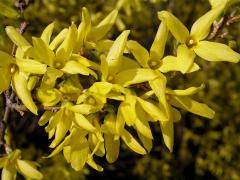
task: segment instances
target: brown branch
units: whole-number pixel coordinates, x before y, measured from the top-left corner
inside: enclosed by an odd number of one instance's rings
[[[10,109],[15,110],[21,114],[22,115],[25,113],[23,112],[29,111],[27,107],[24,105],[20,105],[16,103],[10,103],[9,106]],[[55,112],[61,108],[60,106],[51,106],[53,107],[47,106],[39,105],[37,106],[39,110],[44,110],[51,111]]]

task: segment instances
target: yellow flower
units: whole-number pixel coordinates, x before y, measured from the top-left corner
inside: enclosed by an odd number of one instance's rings
[[[188,72],[192,66],[194,62],[195,57],[195,53],[202,58],[209,61],[225,61],[237,63],[240,58],[240,54],[232,50],[229,46],[219,43],[215,42],[211,42],[204,40],[206,38],[210,31],[211,26],[214,21],[220,14],[226,6],[226,2],[224,2],[212,9],[197,20],[193,25],[190,34],[186,27],[172,14],[170,12],[164,11],[159,12],[158,15],[159,19],[163,22],[165,22],[168,28],[179,43],[182,43],[178,47],[178,54],[179,58],[175,58],[167,57],[162,61],[168,61],[168,63],[177,63],[182,73]]]
[[[37,114],[37,108],[32,98],[31,93],[27,86],[28,74],[30,73],[37,74],[41,74],[45,73],[46,69],[46,66],[36,61],[32,60],[23,60],[19,58],[15,59],[9,55],[1,51],[0,52],[0,71],[6,76],[1,76],[0,79],[2,83],[1,82],[0,89],[0,93],[1,93],[6,90],[7,90],[12,80],[12,83],[14,90],[23,103],[29,110],[35,114]]]
[[[0,168],[4,168],[2,170],[1,179],[4,180],[15,180],[16,178],[17,172],[24,176],[25,178],[34,179],[43,179],[43,175],[36,169],[36,163],[30,161],[24,160],[21,159],[21,151],[17,149],[10,153],[8,155],[1,158],[0,159]]]

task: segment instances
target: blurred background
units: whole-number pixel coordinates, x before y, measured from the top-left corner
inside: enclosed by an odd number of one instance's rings
[[[118,160],[113,164],[108,164],[102,157],[98,162],[106,169],[101,174],[87,167],[82,172],[75,172],[60,155],[51,159],[40,158],[49,154],[49,142],[43,128],[38,126],[37,122],[38,118],[33,116],[29,113],[22,117],[18,114],[12,114],[10,123],[13,139],[17,148],[23,149],[23,157],[38,161],[42,166],[42,170],[45,175],[45,179],[57,180],[100,179],[123,179],[156,180],[160,179],[193,180],[203,179],[240,180],[240,65],[222,62],[216,63],[207,62],[201,59],[196,59],[202,69],[189,75],[182,75],[178,73],[167,73],[169,88],[186,88],[192,86],[199,86],[202,82],[206,85],[205,89],[193,97],[207,104],[217,112],[214,119],[210,120],[182,111],[182,118],[180,122],[175,124],[175,141],[173,153],[170,153],[164,145],[159,126],[152,127],[155,134],[154,147],[150,154],[143,156],[136,155],[123,146]],[[201,16],[211,8],[207,0],[89,0],[0,0],[4,4],[17,10],[18,5],[22,2],[29,3],[23,14],[14,18],[10,18],[0,15],[0,49],[10,53],[13,45],[6,36],[4,29],[6,25],[12,25],[18,28],[23,17],[29,24],[24,35],[28,40],[32,36],[40,36],[42,30],[51,22],[56,21],[56,33],[64,27],[68,26],[73,21],[80,24],[82,7],[87,7],[92,15],[93,22],[97,23],[114,8],[119,9],[119,15],[116,23],[108,38],[115,38],[123,29],[131,29],[131,39],[136,40],[149,49],[151,45],[160,22],[157,18],[157,12],[163,10],[171,11],[189,28],[196,19]],[[213,41],[223,42],[230,45],[235,51],[240,52],[240,21],[223,26]],[[240,3],[236,3],[224,12],[223,17],[240,16]],[[166,54],[174,54],[176,50],[176,43],[173,38],[169,37]],[[1,98],[0,103],[0,114],[2,118],[4,108]]]

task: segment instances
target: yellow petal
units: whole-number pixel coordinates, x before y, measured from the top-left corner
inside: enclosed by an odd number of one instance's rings
[[[88,158],[89,150],[88,142],[87,141],[85,137],[78,145],[78,147],[77,147],[72,150],[70,159],[71,165],[74,170],[78,171],[82,170],[82,169],[84,166]]]
[[[114,41],[107,39],[102,39],[104,40],[97,41],[96,44],[96,50],[97,50],[101,53],[102,52],[103,53],[107,53],[111,47],[113,45]]]
[[[14,89],[16,92],[19,98],[26,107],[33,113],[37,115],[37,111],[38,111],[37,107],[34,102],[32,98],[31,93],[28,89],[27,86],[27,81],[23,74],[19,72],[16,72],[13,76],[13,85]]]
[[[32,91],[36,86],[40,79],[40,77],[38,76],[30,76],[28,80],[28,82],[27,86],[29,91]]]
[[[55,139],[54,139],[49,147],[53,148],[57,146],[63,139],[67,133],[70,128],[71,124],[72,126],[72,121],[74,117],[73,118],[73,113],[72,113],[67,110],[65,110],[63,115],[61,119],[60,118],[56,127],[55,135]]]
[[[4,167],[8,160],[8,157],[6,156],[2,157],[0,159],[0,169],[2,169]]]
[[[200,41],[194,50],[197,55],[206,60],[211,61],[224,61],[236,63],[239,62],[240,58],[240,54],[234,51],[228,46],[220,43],[214,42],[204,41]]]
[[[44,75],[42,79],[42,82],[40,87],[44,89],[51,89],[55,87],[55,85],[57,78],[60,78],[63,74],[63,72],[54,68],[49,67],[48,69],[47,67],[47,71]]]
[[[92,157],[89,157],[87,161],[87,164],[93,168],[94,169],[100,172],[104,171],[103,170],[103,169],[100,165],[96,164]]]
[[[49,47],[51,50],[55,50],[59,45],[59,44],[63,42],[67,35],[68,31],[68,29],[66,28],[62,30],[53,40],[50,44]]]
[[[145,68],[148,67],[149,54],[147,50],[140,44],[136,41],[130,40],[127,43],[127,47],[129,50],[133,55],[140,65]]]
[[[75,45],[75,40],[77,36],[77,28],[75,24],[73,22],[72,24],[69,28],[68,32],[64,40],[60,46],[58,48],[56,52],[56,55],[57,59],[64,59],[64,61],[67,61],[71,55],[72,52]]]
[[[124,129],[125,124],[125,120],[123,116],[121,111],[121,107],[119,107],[118,110],[116,121],[116,125],[115,123],[116,129],[115,127],[116,130],[116,132],[119,136],[121,134]]]
[[[195,37],[197,40],[201,40],[205,38],[206,38],[210,31],[211,27],[211,26],[213,23],[223,10],[226,4],[226,0],[222,1],[221,0],[221,5],[216,7],[209,11],[198,19],[193,25],[191,29],[191,36]]]
[[[173,121],[171,120],[170,120],[166,122],[160,122],[160,125],[163,137],[165,144],[170,151],[171,153],[173,149],[174,137]]]
[[[150,139],[154,139],[153,138],[152,134],[151,129],[147,120],[139,116],[138,116],[135,121],[135,125],[137,132]]]
[[[167,121],[168,119],[162,109],[161,109],[153,103],[152,103],[149,101],[144,100],[140,98],[137,98],[137,100],[146,113],[148,113],[148,114],[153,120],[158,121],[156,120],[163,121]]]
[[[121,113],[125,121],[128,126],[132,126],[135,122],[136,118],[135,103],[136,105],[136,97],[131,95],[126,95],[126,97],[125,101],[121,103],[119,107],[119,111],[121,111]]]
[[[162,59],[163,55],[164,55],[165,47],[168,35],[168,29],[166,23],[167,22],[162,21],[161,24],[160,24],[154,40],[150,49],[150,59],[153,60],[158,60]]]
[[[198,115],[204,117],[211,119],[214,117],[215,112],[209,107],[206,104],[200,103],[191,99],[192,98],[181,96],[175,96],[171,98],[170,99],[170,103],[174,106],[181,108]]]
[[[104,125],[107,129],[108,132],[112,134],[115,134],[116,132],[116,115],[113,113],[108,113],[104,118]]]
[[[171,90],[169,89],[165,92],[168,94],[180,96],[188,96],[193,95],[197,93],[202,90],[205,86],[203,83],[201,86],[197,87],[192,87],[182,90]]]
[[[128,131],[124,129],[122,132],[121,137],[122,139],[129,148],[135,152],[139,154],[143,154],[142,155],[146,154],[146,151],[137,141]]]
[[[2,51],[0,51],[0,68],[8,68],[9,65],[13,63],[14,63],[14,58],[8,54]]]
[[[114,42],[111,48],[110,49],[106,59],[108,66],[109,69],[108,70],[109,72],[108,73],[112,75],[118,72],[121,67],[121,58],[123,54],[127,41],[128,36],[130,33],[129,29],[121,33]]]
[[[17,58],[16,61],[17,64],[20,70],[20,71],[28,73],[37,74],[44,74],[47,70],[47,65],[45,64],[43,64],[37,61],[29,59],[21,59]]]
[[[102,81],[107,81],[108,73],[109,72],[108,69],[108,63],[107,63],[105,55],[101,55],[100,57],[101,61],[101,65],[100,68],[102,75],[101,79],[102,77]]]
[[[43,175],[30,163],[29,162],[24,160],[19,160],[18,158],[17,163],[17,165],[16,163],[19,172],[23,175],[28,178],[37,179],[42,179],[43,177]]]
[[[157,97],[158,97],[159,102],[160,106],[162,106],[166,115],[166,117],[170,117],[169,107],[168,102],[167,102],[165,93],[167,80],[165,76],[160,73],[159,74],[159,78],[157,78],[153,80],[149,81],[149,84],[152,89]]]
[[[9,18],[15,18],[19,17],[19,16],[18,12],[14,9],[10,7],[7,5],[5,5],[5,3],[0,2],[0,10],[1,8],[0,14]]]
[[[185,44],[183,44],[179,46],[178,45],[177,56],[178,61],[177,59],[178,68],[179,67],[181,72],[184,73],[190,72],[189,71],[190,69],[193,65],[195,57],[195,55],[194,51],[193,51],[189,49],[188,48]]]
[[[90,123],[88,119],[81,114],[77,113],[75,113],[75,117],[74,121],[76,124],[77,125],[80,127],[82,127],[82,128],[87,130],[88,131],[92,132],[96,132],[97,129]]]
[[[164,73],[166,73],[172,71],[181,71],[181,70],[178,64],[178,58],[173,56],[168,56],[164,57],[161,63],[161,66],[157,69]],[[190,68],[186,73],[189,73],[194,72],[199,70],[201,68],[195,63],[193,63],[193,64]]]
[[[148,152],[150,152],[152,148],[153,145],[152,140],[153,139],[148,138],[140,133],[138,132],[137,131],[138,136],[144,147],[147,151]]]
[[[80,50],[81,47],[83,47],[85,41],[91,29],[91,18],[89,13],[87,9],[88,8],[83,7],[82,10],[82,17],[81,22],[78,28],[78,32],[77,41],[75,46],[75,50],[76,52]]]
[[[133,68],[137,69],[135,68],[141,68],[139,64],[139,63],[132,59],[125,56],[122,57],[122,63],[120,71],[119,69],[120,72],[123,71],[130,69],[135,69]]]
[[[49,120],[53,115],[54,113],[51,111],[45,111],[41,117],[40,118],[38,122],[39,126],[44,126]]]
[[[1,180],[15,180],[16,178],[16,173],[17,175],[16,169],[12,166],[9,166],[5,167],[2,169]]]
[[[82,64],[76,61],[74,61],[70,60],[70,62],[69,60],[61,70],[67,73],[72,74],[80,74],[89,76],[87,75],[91,74],[95,76],[93,77],[97,77],[96,73]]]
[[[31,46],[27,40],[13,27],[11,26],[7,26],[6,29],[5,29],[8,36],[14,44],[15,44],[19,47],[27,46]]]
[[[33,37],[32,39],[35,51],[36,58],[41,62],[42,62],[50,66],[54,66],[54,62],[53,62],[55,57],[54,53],[48,46],[41,38],[37,38]]]
[[[121,72],[116,75],[113,81],[115,84],[124,85],[122,86],[126,87],[130,85],[141,83],[152,80],[158,77],[159,77],[159,75],[156,71],[149,69],[138,68],[136,69],[132,69],[126,70]]]
[[[118,11],[116,10],[114,10],[108,14],[97,26],[93,27],[91,32],[90,33],[89,39],[93,41],[96,41],[102,39],[108,32],[112,27],[116,20],[118,13]]]
[[[172,121],[175,122],[179,122],[181,119],[181,113],[176,109],[172,107],[170,107],[171,117]]]
[[[172,14],[170,12],[166,11],[161,11],[159,12],[158,13],[158,17],[161,21],[165,22],[168,28],[173,35],[176,39],[177,41],[181,43],[185,43],[187,39],[189,36],[189,32],[188,30],[182,22]]]
[[[0,86],[0,95],[3,91],[7,90],[10,84],[11,79],[11,75],[9,74],[9,70],[5,68],[0,68],[0,72],[5,75],[3,77],[1,74],[0,79],[0,83],[1,81]]]
[[[54,88],[55,89],[48,89],[40,88],[38,89],[37,90],[37,99],[45,106],[53,106],[55,105],[61,100],[62,96],[61,92],[58,90]]]
[[[113,86],[111,83],[105,82],[96,82],[89,88],[89,92],[96,93],[98,93],[104,95],[108,94],[111,90]]]
[[[85,115],[87,115],[94,112],[96,110],[95,106],[94,106],[87,104],[80,104],[78,105],[70,106],[68,109],[74,112],[79,113]]]
[[[55,24],[54,22],[50,24],[43,30],[42,36],[41,34],[41,38],[48,46],[50,42],[50,41],[53,31]]]
[[[120,140],[118,139],[119,140],[114,140],[114,135],[107,133],[105,134],[104,135],[104,139],[106,151],[106,158],[109,163],[112,163],[116,161],[118,157],[120,149]]]

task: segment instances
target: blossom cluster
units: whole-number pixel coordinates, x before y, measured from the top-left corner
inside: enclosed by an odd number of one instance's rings
[[[240,55],[228,46],[220,43],[207,41],[213,22],[220,16],[226,6],[227,0],[220,4],[214,3],[211,10],[198,19],[192,26],[190,32],[181,21],[168,11],[157,12],[160,24],[149,51],[136,41],[129,39],[130,30],[125,30],[114,40],[107,39],[106,36],[116,22],[118,11],[113,9],[98,25],[92,25],[91,16],[86,8],[82,8],[82,21],[78,27],[73,23],[53,37],[54,23],[47,26],[43,31],[40,37],[32,37],[32,44],[28,41],[12,26],[6,27],[7,35],[17,47],[15,58],[0,50],[0,70],[4,76],[0,76],[0,93],[6,91],[11,85],[21,102],[33,113],[38,115],[39,107],[45,109],[39,120],[39,125],[44,126],[51,143],[49,147],[53,149],[52,153],[47,157],[52,157],[62,151],[65,158],[77,172],[87,164],[100,172],[104,169],[94,161],[94,156],[105,157],[110,164],[118,159],[121,143],[125,143],[131,150],[139,154],[143,155],[151,151],[154,138],[150,124],[159,124],[162,132],[162,136],[167,148],[172,152],[174,141],[174,122],[178,122],[181,118],[179,108],[203,117],[214,118],[214,111],[205,104],[196,101],[190,97],[204,88],[203,84],[198,87],[190,87],[186,89],[174,90],[167,87],[166,73],[177,70],[183,74],[199,71],[200,67],[194,60],[198,56],[208,61],[224,61],[236,63],[240,60]],[[172,34],[178,43],[176,56],[165,54],[165,46],[170,33]],[[43,178],[35,171],[36,176],[30,178],[39,179]],[[2,167],[10,166],[8,161]]]

